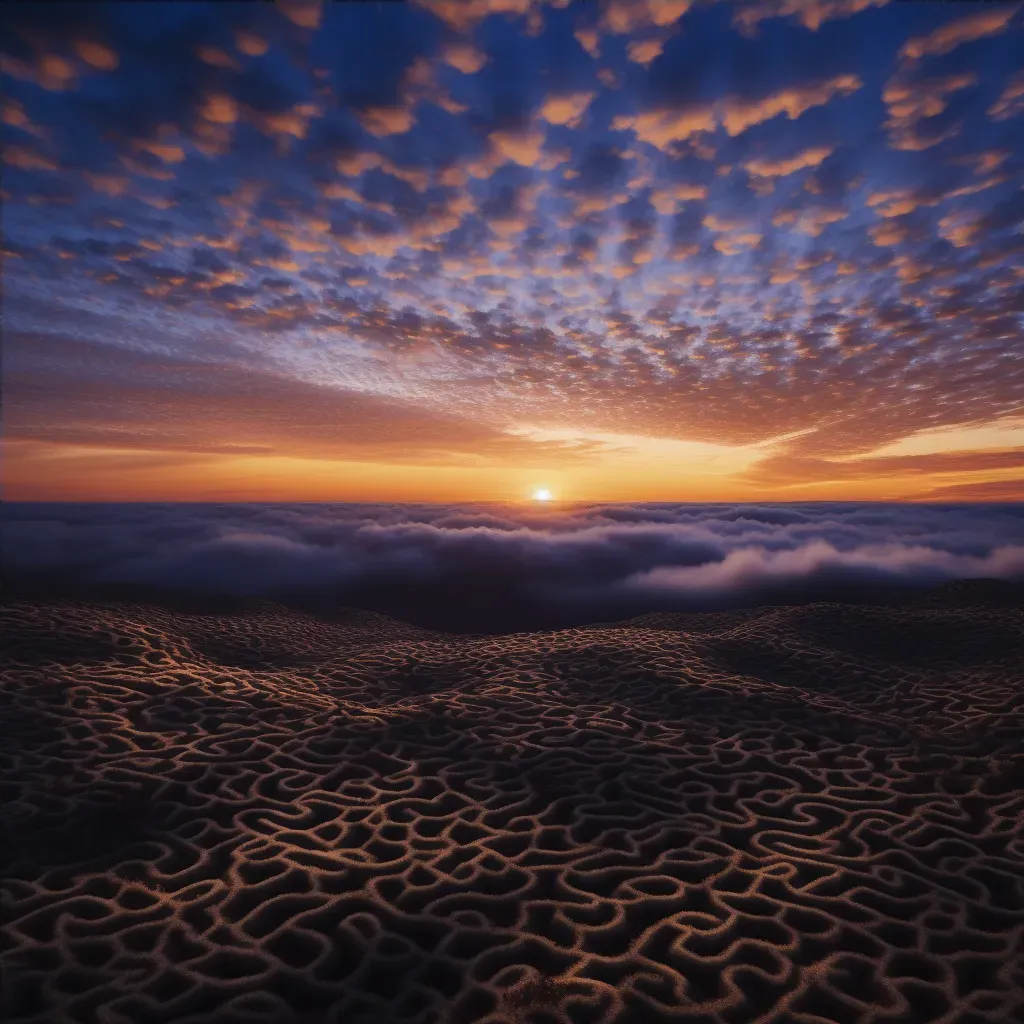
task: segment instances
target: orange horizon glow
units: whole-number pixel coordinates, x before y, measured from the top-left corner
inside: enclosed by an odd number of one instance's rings
[[[757,479],[778,455],[771,447],[714,445],[622,435],[585,435],[614,438],[616,443],[585,461],[559,466],[478,464],[418,464],[254,454],[245,455],[69,445],[7,439],[2,445],[6,496],[8,501],[331,502],[521,502],[540,505],[611,501],[1000,501],[1024,500],[1019,470],[1013,465],[970,473],[957,465],[948,472],[927,470],[928,459],[940,466],[943,457],[1009,454],[1024,450],[1006,443],[1024,440],[1024,426],[1000,424],[920,434],[870,454],[841,460],[821,460],[826,477],[792,484]],[[885,473],[848,476],[884,462]],[[987,448],[970,447],[987,441]]]

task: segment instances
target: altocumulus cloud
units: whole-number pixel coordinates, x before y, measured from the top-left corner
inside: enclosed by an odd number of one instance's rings
[[[585,505],[549,509],[504,505],[52,505],[8,504],[0,549],[9,577],[86,585],[127,584],[228,595],[268,597],[320,605],[361,604],[434,627],[488,631],[554,627],[661,610],[706,610],[766,601],[789,602],[871,594],[965,578],[1024,579],[1024,507],[1017,505],[872,505],[868,504],[706,505],[667,504]]]

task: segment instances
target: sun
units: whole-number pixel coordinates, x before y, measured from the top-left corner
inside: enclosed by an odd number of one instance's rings
[[[547,502],[553,500],[552,492],[546,488],[538,488],[533,491],[532,499],[539,502]]]

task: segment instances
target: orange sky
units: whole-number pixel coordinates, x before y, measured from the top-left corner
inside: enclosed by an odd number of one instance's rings
[[[569,431],[537,431],[534,436],[547,440],[599,441],[604,447],[588,457],[561,465],[555,460],[536,465],[523,461],[504,463],[481,459],[473,465],[418,464],[262,455],[211,454],[14,441],[3,445],[7,500],[212,501],[398,501],[527,500],[537,488],[548,488],[558,501],[1019,500],[1024,498],[1018,465],[1024,464],[1024,420],[1006,420],[988,426],[919,433],[864,456],[814,464],[815,479],[789,484],[771,483],[770,465],[785,441],[740,447],[605,434],[574,435]]]

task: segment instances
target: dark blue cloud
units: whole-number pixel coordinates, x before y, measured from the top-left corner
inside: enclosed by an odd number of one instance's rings
[[[364,604],[427,624],[455,629],[539,628],[628,616],[654,610],[708,610],[766,600],[790,603],[833,597],[885,600],[902,589],[960,578],[993,577],[1024,581],[1024,510],[1019,506],[880,506],[837,503],[769,506],[595,505],[543,510],[513,506],[451,505],[65,505],[9,504],[4,509],[3,560],[14,586],[44,579],[83,584],[129,584],[298,600],[323,608],[345,602]]]

